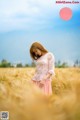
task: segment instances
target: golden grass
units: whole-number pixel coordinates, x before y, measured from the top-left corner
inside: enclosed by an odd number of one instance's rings
[[[80,120],[80,68],[62,68],[58,69],[58,68],[55,69],[56,75],[53,79],[52,82],[53,95],[51,96],[47,96],[43,95],[39,89],[34,85],[30,81],[32,77],[34,74],[35,69],[33,68],[1,68],[0,71],[0,111],[9,111],[10,116],[10,120]]]

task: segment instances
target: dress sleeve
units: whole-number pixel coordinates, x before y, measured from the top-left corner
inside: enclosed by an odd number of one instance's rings
[[[52,53],[49,53],[48,56],[48,73],[53,74],[51,75],[55,75],[54,69],[55,65],[55,61],[54,56]]]

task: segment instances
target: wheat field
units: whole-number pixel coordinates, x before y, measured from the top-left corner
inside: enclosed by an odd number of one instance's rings
[[[9,120],[80,120],[80,68],[56,68],[55,71],[56,74],[54,78],[53,76],[52,83],[52,87],[53,93],[51,96],[47,96],[42,93],[36,86],[32,84],[31,79],[34,74],[35,70],[35,68],[1,68],[0,71],[0,111],[9,111]]]

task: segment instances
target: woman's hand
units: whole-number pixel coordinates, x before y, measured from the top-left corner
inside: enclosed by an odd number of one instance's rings
[[[40,81],[40,86],[42,87],[44,84],[45,80],[50,78],[52,76],[49,72],[47,75],[42,78],[44,79]]]
[[[43,84],[44,84],[44,80],[41,80],[40,83]]]
[[[43,80],[49,79],[52,75],[49,73],[47,75],[43,77]]]
[[[43,87],[44,85],[44,80],[41,80],[39,85],[41,86],[39,87]]]

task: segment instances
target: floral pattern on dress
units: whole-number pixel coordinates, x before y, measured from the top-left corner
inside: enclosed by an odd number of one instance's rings
[[[32,79],[32,80],[39,81],[43,80],[44,76],[48,74],[49,73],[53,75],[55,75],[54,68],[55,64],[54,66],[55,61],[53,53],[49,52],[47,53],[39,58],[40,59],[36,60],[36,70],[34,75]],[[51,78],[50,77],[50,79],[51,79]]]

